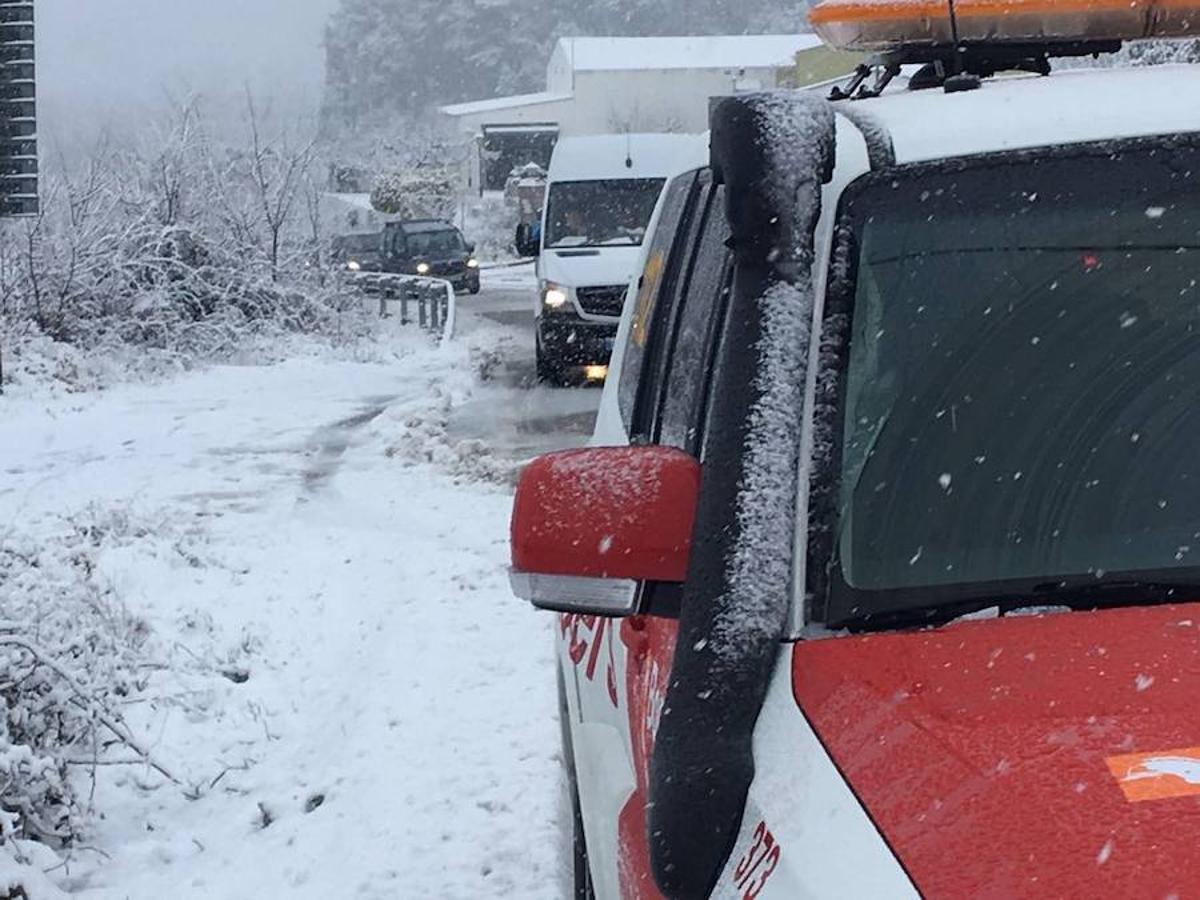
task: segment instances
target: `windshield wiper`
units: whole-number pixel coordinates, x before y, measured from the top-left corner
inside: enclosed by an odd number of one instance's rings
[[[1169,576],[1152,576],[1145,578],[1074,578],[1038,584],[1027,590],[978,591],[965,596],[927,606],[881,611],[833,623],[833,627],[859,631],[937,626],[946,624],[962,617],[995,609],[999,616],[1026,613],[1044,608],[1061,608],[1080,611],[1119,607],[1200,601],[1200,581],[1194,577],[1173,579]]]
[[[1036,586],[1031,597],[1058,605],[1083,608],[1156,602],[1200,600],[1200,582],[1193,578],[1183,579],[1156,576],[1145,578],[1114,578],[1070,579]],[[1043,605],[1033,602],[1025,605]]]

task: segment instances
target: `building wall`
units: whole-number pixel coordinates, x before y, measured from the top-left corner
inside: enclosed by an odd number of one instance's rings
[[[772,67],[727,73],[719,70],[638,70],[575,73],[575,105],[560,126],[562,135],[634,132],[663,132],[698,133],[707,130],[709,98],[739,91],[768,89],[776,86],[776,70]]]
[[[564,42],[558,41],[547,66],[547,91],[555,93],[570,93],[573,88],[573,64]]]
[[[547,68],[547,92],[574,95],[572,99],[503,109],[456,118],[454,127],[462,134],[475,138],[487,125],[558,124],[560,136],[631,132],[699,133],[707,130],[709,98],[737,92],[770,89],[780,86],[797,86],[851,72],[858,58],[820,48],[800,53],[795,67],[777,68],[773,66],[747,69],[736,72],[708,69],[593,71],[575,72],[565,43],[557,44]],[[473,155],[464,168],[464,182],[477,190],[481,164],[477,140]]]

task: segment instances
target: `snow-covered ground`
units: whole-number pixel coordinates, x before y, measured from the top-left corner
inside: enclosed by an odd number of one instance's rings
[[[414,335],[395,336],[398,358],[381,364],[312,357],[267,367],[224,367],[92,394],[7,400],[0,439],[0,542],[67,547],[80,541],[90,572],[147,629],[146,685],[123,710],[128,723],[180,786],[142,764],[99,767],[89,848],[76,848],[52,878],[87,900],[214,898],[552,897],[561,895],[561,799],[550,621],[511,597],[505,574],[511,467],[477,442],[456,445],[444,424],[476,389],[478,356],[463,342],[438,350]],[[130,757],[114,747],[110,761]]]

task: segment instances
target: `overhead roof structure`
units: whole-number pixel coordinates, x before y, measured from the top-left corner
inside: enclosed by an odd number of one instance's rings
[[[569,101],[573,98],[570,93],[539,92],[454,104],[441,107],[440,111],[449,116],[456,117],[500,111]]]

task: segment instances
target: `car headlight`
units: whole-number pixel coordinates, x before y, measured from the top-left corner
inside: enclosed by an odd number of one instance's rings
[[[347,269],[350,271],[356,272],[360,271],[361,267],[360,263],[354,260],[352,260],[347,263]]]
[[[479,262],[474,258],[469,258],[466,262],[467,267],[470,268],[475,269],[479,268]]]
[[[565,287],[548,281],[543,287],[542,292],[542,302],[545,307],[552,310],[558,310],[565,306],[569,300],[569,290]]]
[[[417,263],[416,270],[417,274],[422,275],[426,275],[432,270],[429,264],[425,262]]]

